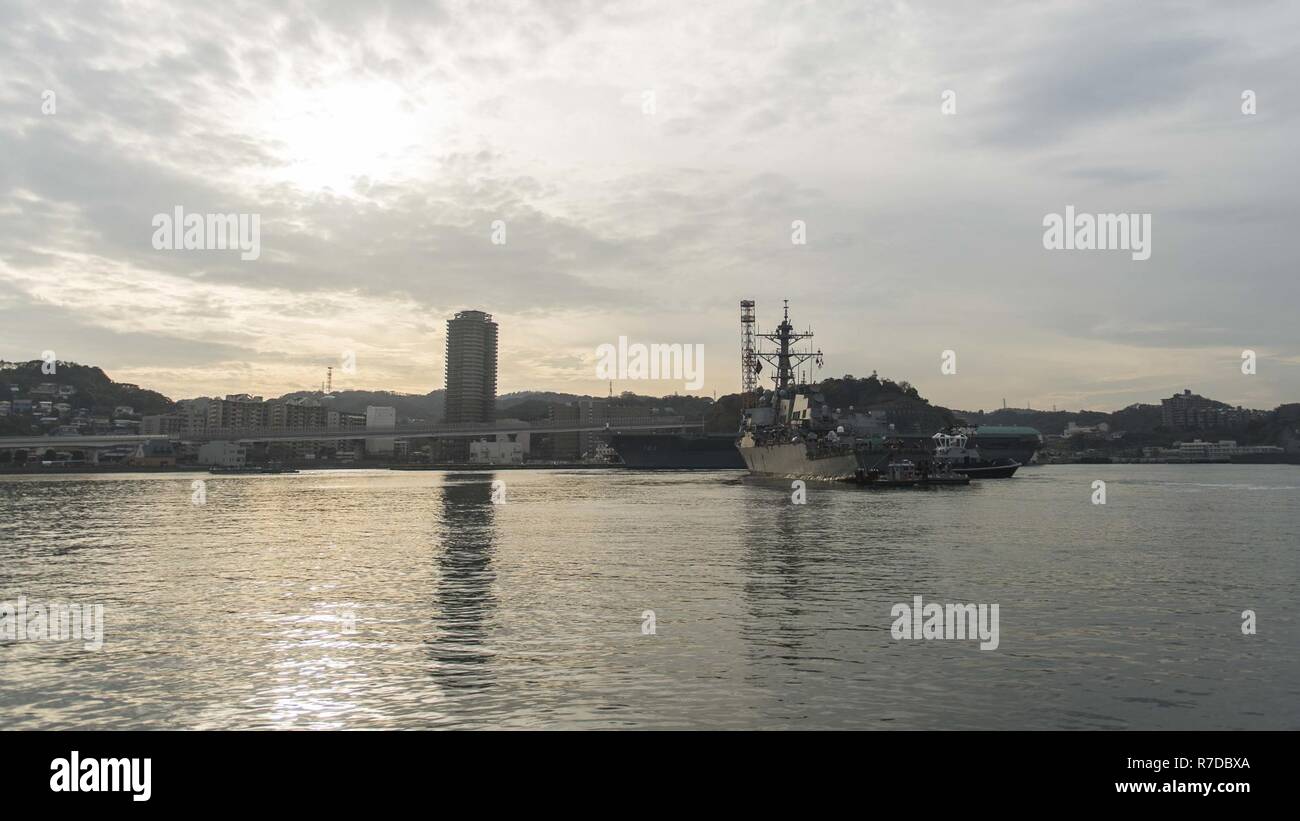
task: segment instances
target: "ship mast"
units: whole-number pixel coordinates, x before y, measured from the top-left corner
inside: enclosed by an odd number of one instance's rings
[[[741,308],[741,333],[742,399],[743,407],[749,407],[757,387],[757,368],[755,333],[755,302],[751,300],[742,300],[740,304]]]
[[[776,367],[776,373],[773,377],[777,391],[789,389],[795,384],[794,368],[812,359],[816,359],[819,365],[823,356],[821,350],[803,352],[793,351],[794,343],[814,337],[812,331],[796,332],[789,320],[788,298],[784,303],[784,318],[774,334],[757,334],[761,338],[767,340],[776,346],[776,350],[755,352],[758,357]]]

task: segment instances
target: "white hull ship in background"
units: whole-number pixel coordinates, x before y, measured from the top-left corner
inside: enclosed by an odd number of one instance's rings
[[[757,335],[777,346],[775,351],[754,353],[757,357],[776,367],[774,391],[756,390],[757,406],[743,410],[743,425],[736,446],[750,473],[763,476],[853,481],[884,486],[922,484],[963,484],[968,480],[934,463],[929,448],[906,445],[881,421],[863,413],[835,414],[822,396],[812,385],[796,384],[795,368],[813,359],[820,367],[821,351],[795,352],[794,344],[812,338],[812,331],[796,333],[789,320],[787,300],[784,319],[775,333]]]

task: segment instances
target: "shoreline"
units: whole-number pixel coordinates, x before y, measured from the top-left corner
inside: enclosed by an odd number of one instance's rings
[[[446,471],[477,471],[568,469],[627,469],[624,465],[608,464],[560,463],[543,463],[500,465],[445,463],[429,465],[414,465],[383,463],[370,464],[284,465],[300,472],[342,470]],[[254,471],[243,473],[210,473],[210,466],[188,465],[162,467],[154,466],[108,466],[74,465],[70,466],[50,466],[26,468],[0,467],[0,476],[84,475],[149,473],[154,474],[200,474],[218,476],[294,475],[288,474],[259,473]]]
[[[744,468],[693,468],[685,467],[663,468],[630,467],[620,464],[540,463],[493,465],[455,463],[423,464],[402,464],[379,463],[371,464],[285,465],[303,473],[317,471],[352,470],[434,471],[451,472],[541,470],[594,470],[675,471],[697,472],[704,471],[744,471]],[[230,476],[293,475],[255,472],[239,473],[211,473],[208,466],[186,465],[171,467],[141,466],[99,466],[77,465],[22,468],[0,467],[0,477],[15,476],[52,476],[122,474],[158,474]],[[1260,460],[1199,462],[1132,459],[1113,459],[1105,462],[1077,461],[1057,461],[1026,464],[1022,468],[1037,468],[1064,465],[1087,465],[1093,467],[1128,465],[1222,465],[1243,466],[1300,465],[1300,456],[1264,461]]]

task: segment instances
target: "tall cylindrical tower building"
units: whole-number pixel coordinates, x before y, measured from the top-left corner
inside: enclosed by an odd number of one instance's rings
[[[497,380],[498,326],[487,313],[475,310],[460,311],[447,322],[446,365],[446,397],[445,420],[450,423],[495,422],[495,407]]]

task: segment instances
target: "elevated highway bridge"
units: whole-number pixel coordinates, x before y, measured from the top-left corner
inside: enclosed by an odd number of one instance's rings
[[[415,439],[472,438],[501,435],[591,432],[623,432],[701,429],[703,422],[687,422],[681,417],[647,417],[606,423],[560,422],[542,422],[535,424],[485,424],[481,423],[400,425],[389,428],[351,429],[323,428],[299,429],[243,428],[209,429],[200,434],[124,434],[0,437],[0,450],[91,450],[156,441],[182,442],[196,444],[218,441],[241,443],[261,443],[382,439]]]

